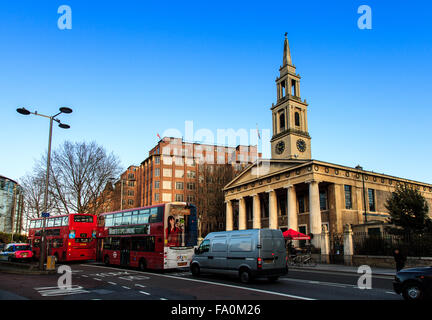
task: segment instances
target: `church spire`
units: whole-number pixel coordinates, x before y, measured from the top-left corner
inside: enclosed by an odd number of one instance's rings
[[[281,67],[285,67],[288,63],[288,65],[292,65],[292,63],[290,51],[287,35],[288,34],[286,31],[285,35],[284,48],[283,62],[283,66]]]

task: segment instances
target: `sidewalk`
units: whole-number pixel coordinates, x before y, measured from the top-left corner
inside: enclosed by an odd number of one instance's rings
[[[308,270],[319,271],[338,272],[354,274],[361,274],[357,272],[359,267],[355,266],[350,266],[334,264],[318,264],[315,266],[305,266],[299,267],[293,266],[289,266],[289,270]],[[371,267],[372,271],[372,275],[393,276],[397,273],[395,269]]]
[[[38,264],[30,263],[16,262],[0,261],[0,272],[18,274],[34,274],[38,275],[47,274],[54,274],[57,272],[54,270],[49,270],[51,271],[44,270],[42,271],[38,269]]]

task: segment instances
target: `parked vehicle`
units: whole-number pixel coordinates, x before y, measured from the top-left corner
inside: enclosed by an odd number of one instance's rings
[[[405,300],[421,300],[425,298],[432,298],[432,267],[420,267],[416,268],[403,269],[396,274],[393,284],[394,290],[397,294],[402,294]]]
[[[0,257],[5,258],[9,261],[22,260],[30,260],[33,256],[32,250],[30,245],[25,243],[10,243],[12,244],[8,244],[4,247],[3,251],[0,252]]]
[[[238,276],[243,283],[248,283],[254,278],[267,277],[270,281],[274,281],[288,272],[287,261],[284,239],[281,230],[265,229],[250,229],[248,230],[242,230],[219,232],[214,232],[207,235],[195,252],[190,265],[190,270],[194,276],[198,276],[201,272],[216,273]]]

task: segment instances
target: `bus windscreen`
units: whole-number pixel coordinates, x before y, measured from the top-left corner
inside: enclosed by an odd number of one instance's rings
[[[169,212],[165,216],[165,246],[172,247],[191,247],[197,245],[197,233],[196,229],[197,227],[196,208],[192,206],[176,205],[171,205]]]

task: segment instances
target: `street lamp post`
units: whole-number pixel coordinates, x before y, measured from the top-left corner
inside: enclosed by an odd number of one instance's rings
[[[69,129],[70,127],[69,125],[61,123],[56,117],[63,113],[68,114],[72,113],[72,109],[65,107],[59,108],[60,112],[52,116],[49,116],[37,113],[37,111],[31,112],[24,108],[18,108],[17,112],[23,115],[29,115],[31,114],[44,117],[50,119],[49,135],[48,150],[47,160],[46,179],[44,199],[44,203],[43,207],[44,213],[47,213],[48,209],[48,195],[49,181],[50,169],[51,151],[52,135],[53,121],[59,122],[59,127],[63,129]],[[41,246],[39,264],[39,269],[43,271],[46,255],[46,236],[45,232],[46,224],[46,216],[43,214],[43,222],[41,238]]]
[[[356,168],[357,170],[362,171],[362,177],[363,193],[364,211],[364,222],[367,223],[367,217],[366,200],[365,187],[364,176],[363,169],[359,164]]]

